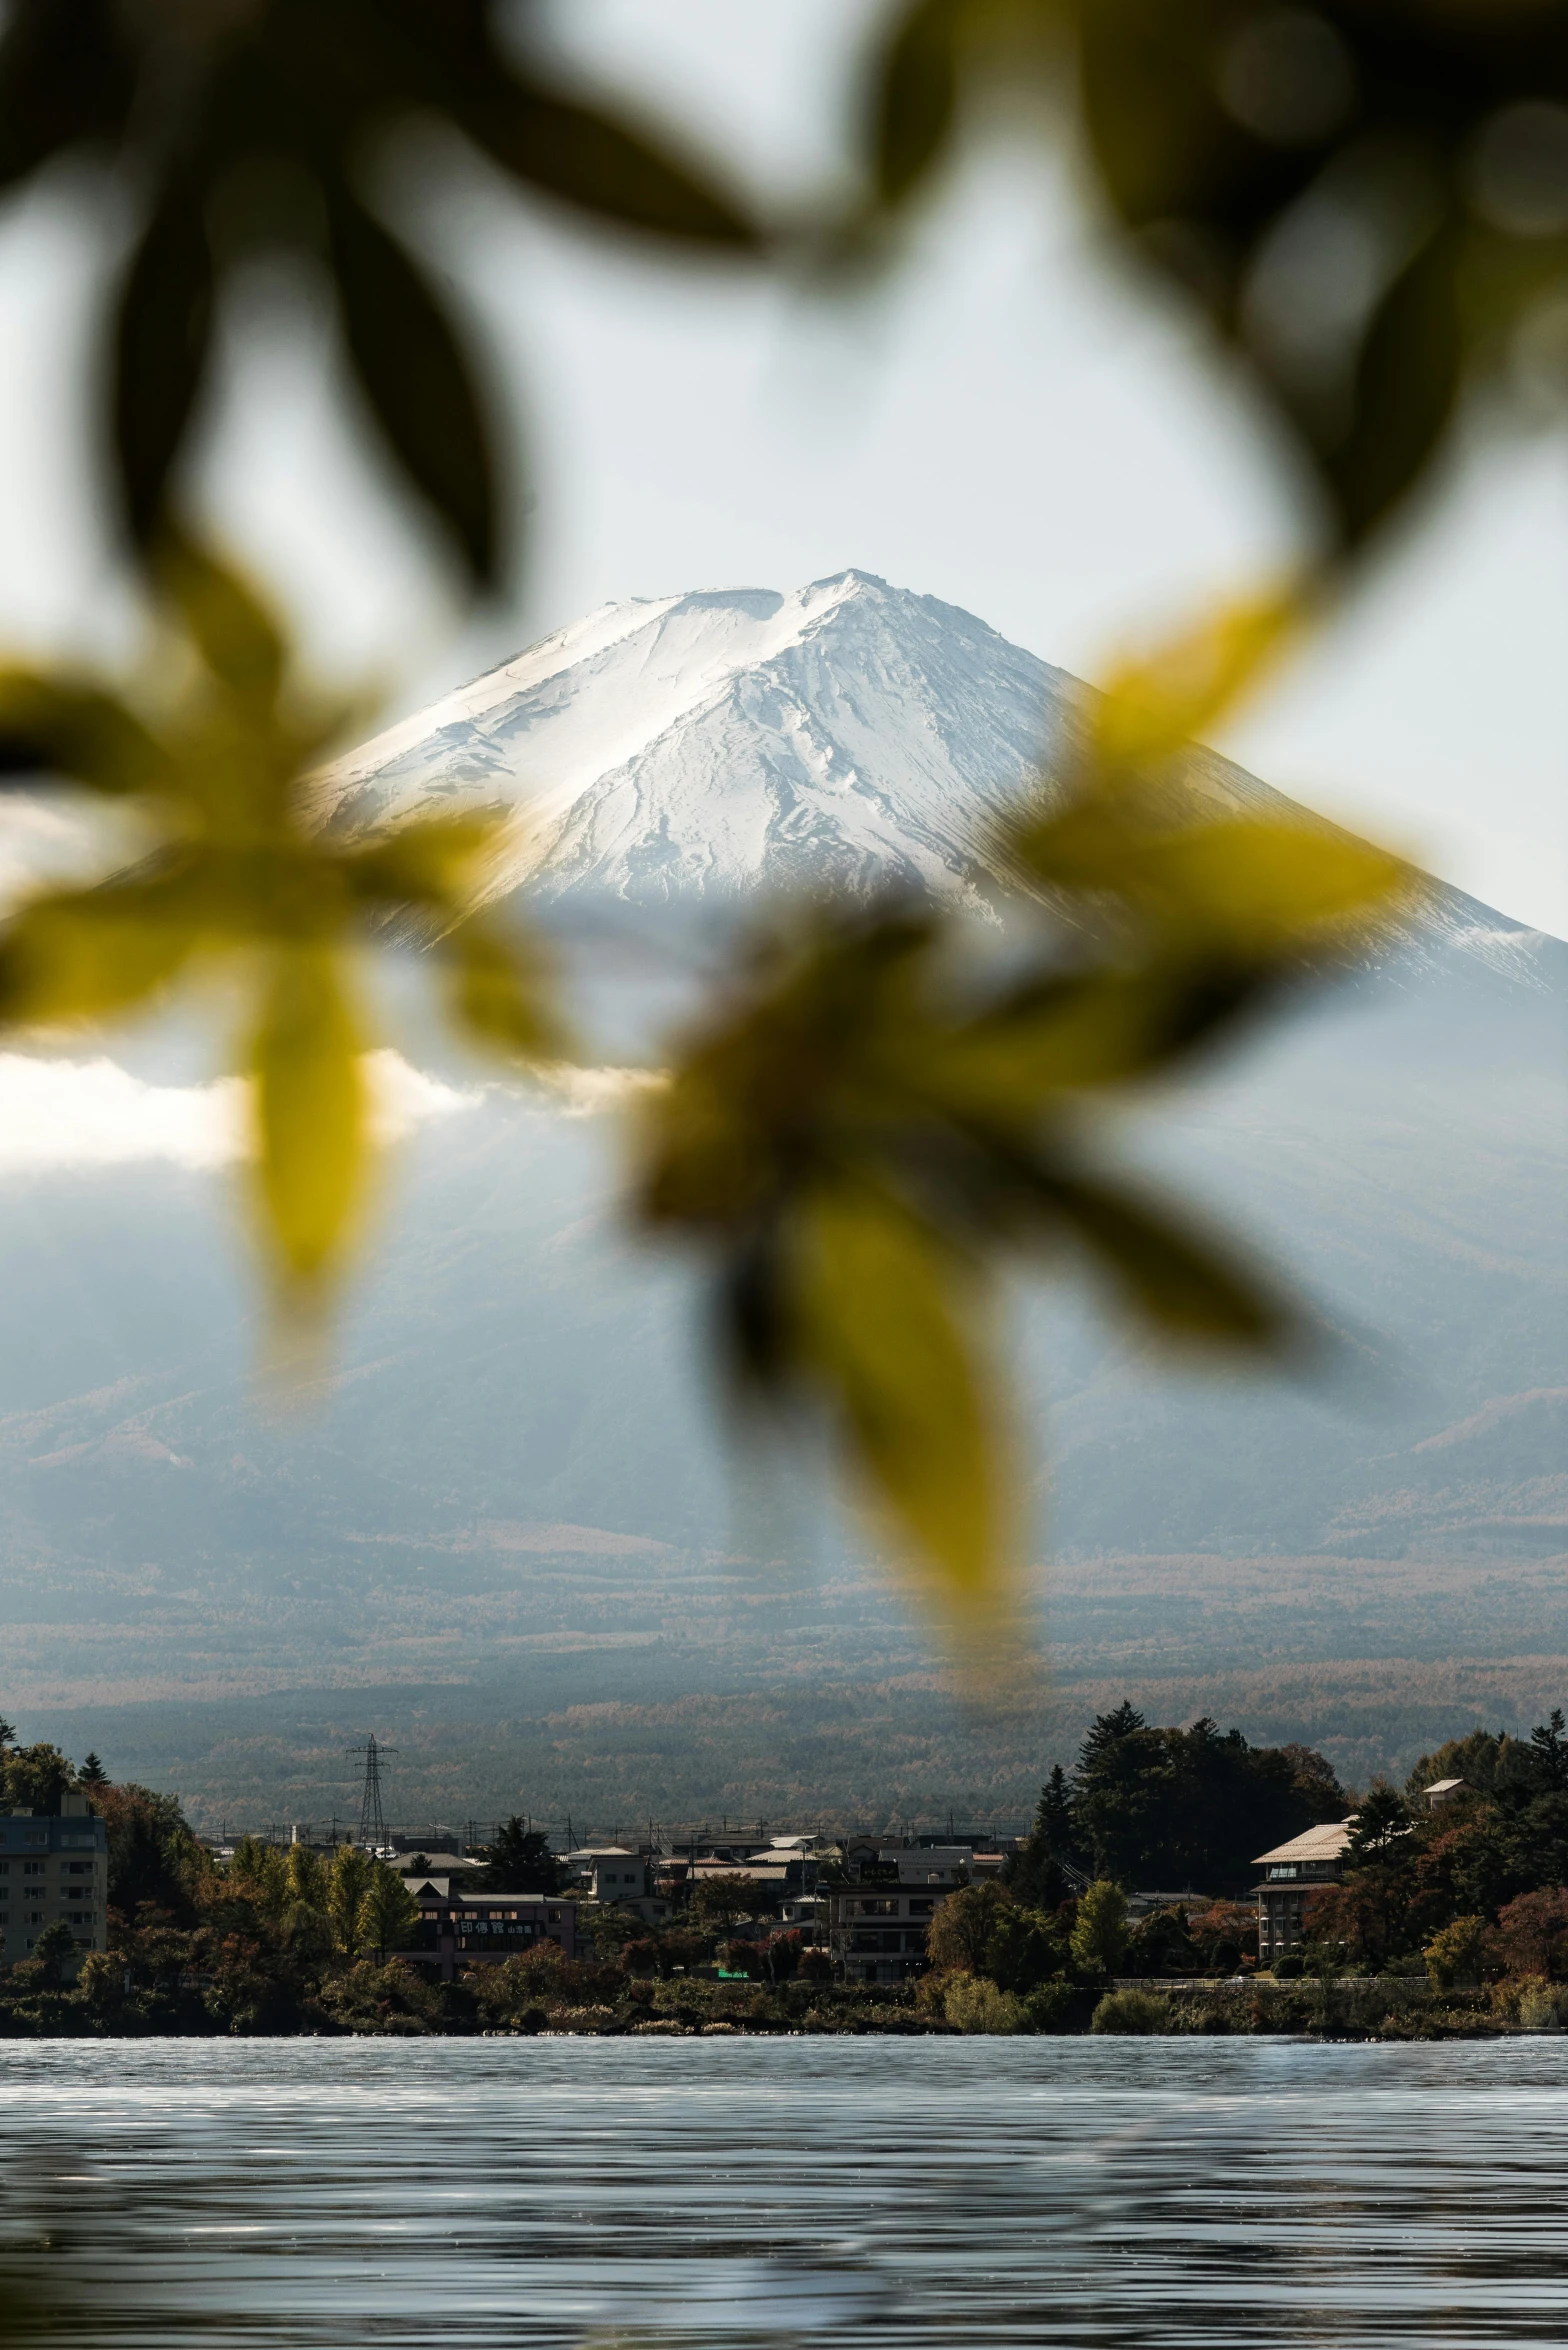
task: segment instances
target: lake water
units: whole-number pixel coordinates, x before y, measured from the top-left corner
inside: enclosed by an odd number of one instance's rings
[[[817,2340],[905,2345],[1334,2346],[1559,2343],[1568,2338],[1568,2043],[1555,2039],[1432,2046],[1199,2041],[818,2039],[0,2043],[0,2235],[40,2278],[69,2279],[72,2350],[177,2340],[210,2346],[521,2345]]]

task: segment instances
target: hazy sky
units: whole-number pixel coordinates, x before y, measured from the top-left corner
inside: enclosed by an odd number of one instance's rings
[[[507,610],[459,640],[407,531],[385,515],[333,419],[317,339],[294,313],[287,334],[217,399],[203,475],[213,507],[288,589],[335,656],[382,661],[404,706],[603,600],[738,583],[790,587],[852,564],[963,605],[1051,661],[1094,676],[1122,639],[1268,573],[1296,543],[1290,494],[1222,374],[1176,317],[1158,313],[1113,271],[1065,182],[998,156],[973,169],[929,220],[895,284],[855,310],[728,272],[646,267],[541,213],[496,206],[477,172],[430,233],[459,264],[467,298],[504,361],[540,495],[521,583]],[[1410,848],[1427,865],[1515,916],[1568,933],[1568,784],[1562,649],[1568,638],[1568,461],[1561,439],[1501,450],[1478,436],[1442,518],[1416,531],[1346,624],[1224,745],[1277,785]],[[777,197],[804,188],[840,159],[855,56],[880,0],[570,0],[559,21],[584,70],[690,122],[715,156]],[[103,584],[70,374],[94,267],[56,199],[0,220],[0,628],[34,642],[91,636]]]

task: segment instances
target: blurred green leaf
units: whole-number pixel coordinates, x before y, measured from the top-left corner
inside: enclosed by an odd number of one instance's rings
[[[338,956],[327,949],[297,947],[275,950],[263,992],[260,1016],[244,1059],[255,1082],[259,1188],[264,1208],[263,1229],[279,1255],[291,1294],[304,1303],[315,1302],[347,1243],[363,1193],[367,1151],[367,1106],[361,1060],[363,1042],[345,997]]]
[[[894,207],[939,163],[949,147],[955,125],[960,85],[960,49],[966,29],[966,0],[918,0],[899,23],[883,59],[871,136],[872,168],[878,200]]]
[[[539,950],[475,915],[495,827],[469,817],[430,820],[358,840],[342,840],[312,824],[305,769],[321,748],[322,708],[299,701],[282,632],[256,590],[202,549],[162,541],[156,566],[168,593],[164,640],[146,675],[124,692],[16,669],[0,671],[0,733],[27,745],[36,770],[142,800],[153,845],[139,865],[88,888],[36,892],[0,928],[0,1025],[41,1027],[138,1011],[176,980],[226,962],[256,997],[243,1064],[257,1084],[258,1195],[285,1292],[297,1302],[317,1300],[345,1254],[365,1182],[367,1152],[362,1039],[345,993],[345,957],[358,938],[413,929],[458,973],[456,1008],[468,1036],[517,1062],[563,1051]]]
[[[471,137],[516,178],[610,223],[692,244],[742,252],[760,250],[762,240],[757,226],[732,198],[644,135],[600,113],[540,90],[498,83],[488,72],[458,106],[458,119]]]
[[[166,185],[143,232],[122,291],[117,322],[114,391],[114,443],[128,524],[137,546],[147,549],[163,522],[173,466],[192,419],[209,355],[215,298],[213,262],[204,219],[205,185],[179,176]]]
[[[1480,0],[1420,6],[1409,0],[1324,0],[1294,8],[1272,0],[950,0],[909,0],[892,12],[881,40],[865,137],[865,173],[884,212],[918,199],[948,151],[957,103],[948,77],[996,73],[998,48],[1010,49],[1013,77],[1073,90],[1090,171],[1139,264],[1198,303],[1317,481],[1336,558],[1350,561],[1432,474],[1468,385],[1485,381],[1506,395],[1508,343],[1536,298],[1531,246],[1568,254],[1568,220],[1527,155],[1508,160],[1532,120],[1568,108],[1568,0]],[[1538,192],[1514,205],[1505,191],[1515,181]]]
[[[1431,237],[1390,288],[1368,332],[1357,362],[1352,428],[1326,455],[1325,461],[1351,541],[1358,541],[1397,505],[1432,463],[1462,391],[1467,354],[1461,288],[1466,238],[1456,220]]]
[[[497,561],[494,465],[469,363],[417,267],[344,186],[335,183],[328,192],[329,232],[349,355],[357,378],[402,470],[437,515],[449,525],[476,581],[491,582]]]
[[[1007,1497],[999,1459],[999,1400],[985,1390],[976,1359],[974,1268],[879,1187],[846,1184],[813,1191],[804,1199],[792,1249],[785,1311],[792,1323],[795,1360],[840,1420],[850,1460],[897,1527],[936,1568],[944,1590],[973,1610],[994,1606],[1012,1591],[1013,1551],[1002,1527]]]
[[[690,247],[754,254],[764,241],[744,210],[697,164],[657,138],[551,86],[542,39],[537,60],[515,47],[534,17],[496,0],[193,0],[10,0],[0,41],[0,185],[17,184],[79,146],[100,149],[117,175],[126,212],[139,220],[117,306],[109,431],[123,511],[137,552],[150,550],[167,528],[178,465],[202,392],[216,303],[234,270],[259,255],[279,253],[326,265],[336,290],[352,364],[396,465],[452,535],[474,582],[495,580],[498,542],[495,480],[471,358],[444,297],[355,193],[367,156],[432,151],[420,124],[444,119],[518,180],[568,201],[591,216]]]

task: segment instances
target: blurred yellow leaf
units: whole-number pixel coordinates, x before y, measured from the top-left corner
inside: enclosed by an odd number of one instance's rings
[[[828,1406],[849,1457],[946,1590],[995,1607],[1010,1587],[1010,1487],[981,1300],[980,1268],[1005,1249],[1084,1248],[1141,1322],[1160,1336],[1259,1356],[1296,1336],[1299,1316],[1256,1267],[1176,1210],[1138,1197],[1094,1165],[1087,1099],[1168,1072],[1314,965],[1369,941],[1415,877],[1396,857],[1304,816],[1221,813],[1182,773],[1191,728],[1220,716],[1300,618],[1300,602],[1277,597],[1234,609],[1119,680],[1092,723],[1065,797],[1020,808],[1003,840],[1012,864],[1050,904],[1034,949],[977,970],[941,917],[903,903],[819,906],[794,939],[778,938],[718,992],[723,1008],[642,1108],[638,1209],[648,1225],[685,1230],[720,1255],[723,1321],[733,1360],[755,1392],[783,1409],[803,1391]]]
[[[317,1298],[347,1239],[363,1191],[367,1142],[367,1104],[361,1058],[365,1044],[347,1003],[338,955],[318,947],[286,947],[275,950],[264,985],[259,1017],[246,1057],[255,1088],[259,1188],[265,1211],[265,1227],[296,1300],[308,1303]]]
[[[1304,616],[1298,595],[1280,594],[1232,604],[1170,640],[1146,657],[1125,662],[1113,674],[1092,713],[1087,762],[1091,769],[1117,770],[1147,768],[1168,759],[1217,725],[1300,627]]]
[[[1166,935],[1221,941],[1240,952],[1276,953],[1313,936],[1353,928],[1417,885],[1411,868],[1392,854],[1342,833],[1309,824],[1238,819],[1191,827],[1155,843],[1128,864],[1122,885],[1126,894],[1156,907]]]
[[[439,952],[448,968],[448,991],[455,1018],[476,1042],[530,1064],[561,1058],[565,1052],[564,1031],[551,1006],[549,985],[537,954],[504,937],[495,925],[471,917],[458,923],[439,940]]]
[[[1172,823],[1168,787],[1141,794],[1134,785],[1100,792],[1092,783],[1064,807],[1023,819],[1012,839],[1012,853],[1034,878],[1054,887],[1116,898],[1175,949],[1218,957],[1277,957],[1334,932],[1351,932],[1385,913],[1391,900],[1414,893],[1418,879],[1401,859],[1330,826],[1294,818],[1233,817]]]
[[[161,539],[154,557],[154,575],[185,626],[209,669],[241,702],[263,715],[271,710],[284,681],[288,656],[282,632],[260,598],[237,573],[182,536],[170,534]]]
[[[1013,1551],[1005,1536],[997,1399],[985,1390],[974,1354],[974,1269],[886,1192],[865,1184],[825,1188],[804,1201],[789,1258],[795,1274],[785,1309],[794,1321],[800,1363],[830,1401],[852,1464],[893,1521],[936,1568],[946,1588],[974,1608],[993,1607],[1010,1587]]]
[[[118,696],[87,682],[18,667],[0,667],[0,773],[51,772],[113,796],[157,792],[169,782],[170,765],[166,752],[149,728]]]
[[[350,886],[369,904],[392,900],[445,912],[455,903],[464,903],[479,883],[496,834],[496,820],[469,816],[415,819],[346,852],[345,873]]]
[[[36,899],[22,908],[0,935],[0,1023],[16,1026],[41,1026],[107,1017],[136,1008],[179,975],[196,943],[187,920],[172,905],[167,884],[105,885],[96,891],[58,893]]]
[[[1135,969],[1102,968],[1021,990],[933,1042],[924,1068],[931,1095],[956,1116],[986,1122],[1029,1122],[1066,1094],[1099,1091],[1148,1077],[1216,1038],[1222,1030],[1255,1008],[1268,991],[1273,973],[1216,952],[1211,958],[1146,957]]]
[[[0,1024],[45,1025],[136,1010],[198,963],[227,959],[261,982],[245,1064],[255,1078],[262,1224],[295,1299],[318,1294],[341,1260],[364,1188],[367,1142],[359,1031],[344,993],[344,955],[356,936],[415,931],[446,960],[453,1012],[474,1041],[517,1059],[559,1058],[563,1050],[542,953],[474,912],[496,826],[468,817],[417,822],[367,840],[344,841],[311,820],[305,769],[320,750],[327,719],[293,687],[283,634],[254,590],[216,559],[184,542],[164,541],[157,564],[167,593],[164,642],[149,669],[124,692],[17,670],[0,673],[0,762],[145,800],[153,847],[138,867],[87,889],[40,892],[0,930]]]

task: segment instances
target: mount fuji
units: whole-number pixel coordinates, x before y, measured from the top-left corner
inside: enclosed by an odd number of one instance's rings
[[[330,772],[323,793],[333,822],[350,828],[458,807],[504,813],[511,821],[500,881],[546,903],[623,901],[635,906],[720,900],[778,887],[869,887],[891,879],[952,894],[973,889],[984,822],[1038,765],[1068,716],[1074,683],[957,609],[849,571],[788,595],[756,590],[698,593],[605,606],[388,731]]]
[[[1568,1099],[1563,1080],[1568,948],[1435,884],[1391,951],[1177,1097],[1145,1104],[1117,1135],[1130,1166],[1226,1219],[1313,1297],[1339,1340],[1340,1384],[1240,1381],[1157,1359],[1071,1276],[1021,1300],[1014,1330],[1058,1697],[1012,1751],[944,1709],[919,1632],[898,1612],[852,1522],[825,1524],[813,1472],[757,1495],[734,1465],[699,1368],[700,1288],[690,1268],[631,1247],[620,1222],[612,1124],[458,1069],[446,1114],[408,1143],[328,1371],[293,1415],[257,1401],[255,1304],[224,1183],[191,1164],[0,1173],[0,1696],[27,1727],[241,1817],[309,1817],[367,1725],[403,1748],[400,1807],[519,1808],[634,1816],[639,1802],[885,1817],[891,1804],[1032,1803],[1042,1765],[1069,1753],[1087,1713],[1128,1693],[1163,1721],[1211,1711],[1262,1737],[1324,1742],[1354,1776],[1407,1763],[1464,1719],[1530,1721],[1559,1697],[1568,1640]],[[608,605],[381,734],[315,780],[318,819],[353,836],[383,819],[482,808],[505,819],[498,891],[551,929],[574,980],[627,1000],[648,1049],[696,965],[692,940],[776,892],[898,883],[989,912],[988,823],[1071,740],[1089,690],[953,607],[852,571],[789,594],[737,589]],[[1195,780],[1221,806],[1290,805],[1232,764],[1200,753]],[[0,836],[0,878],[50,845],[25,809]]]
[[[731,909],[755,898],[822,888],[862,893],[893,884],[980,906],[998,875],[988,838],[998,814],[1070,749],[1091,690],[956,607],[852,569],[789,593],[738,588],[608,604],[387,730],[327,771],[317,786],[320,819],[347,832],[445,810],[484,811],[504,820],[494,891],[526,890],[530,905],[602,923],[612,908]],[[1423,956],[1451,946],[1524,979],[1543,948],[1538,936],[1453,889],[1435,887],[1403,942]],[[1271,810],[1319,821],[1229,760],[1200,750],[1190,764],[1191,785],[1219,810]]]

